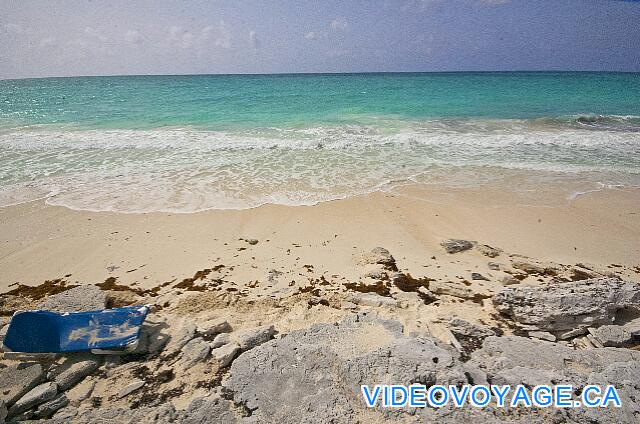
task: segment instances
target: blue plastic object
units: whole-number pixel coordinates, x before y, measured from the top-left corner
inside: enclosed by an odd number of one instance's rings
[[[4,345],[13,352],[36,353],[47,353],[87,351],[93,349],[108,349],[115,350],[124,349],[136,342],[140,333],[141,326],[145,319],[148,312],[148,306],[135,306],[96,311],[68,313],[61,314],[48,311],[36,311],[18,312],[13,316],[4,340]]]

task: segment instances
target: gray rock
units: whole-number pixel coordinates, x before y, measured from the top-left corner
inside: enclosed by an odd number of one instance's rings
[[[620,347],[631,346],[636,344],[640,344],[640,319],[636,319],[628,323],[620,326],[616,325],[604,325],[597,328],[589,328],[588,330],[591,335],[596,338],[599,343],[606,347]]]
[[[35,363],[21,363],[9,365],[7,368],[0,369],[0,386],[2,389],[0,392],[0,400],[4,402],[9,407],[16,401],[44,380],[45,374],[42,365]]]
[[[488,281],[490,280],[481,274],[476,272],[475,272],[471,274],[471,279],[474,280],[481,280]]]
[[[271,339],[275,332],[274,325],[266,325],[259,327],[241,331],[236,333],[232,333],[232,338],[239,345],[242,350],[246,350],[251,349]]]
[[[8,416],[16,416],[40,404],[53,399],[56,395],[58,391],[57,385],[51,382],[47,382],[33,388],[18,400],[16,401],[14,405],[9,408]]]
[[[218,363],[220,367],[225,367],[229,365],[235,358],[241,349],[239,345],[234,343],[229,343],[215,349],[211,350],[212,359]]]
[[[380,419],[408,412],[395,410],[377,411],[366,410],[360,394],[360,384],[391,383],[404,384],[417,383],[432,384],[436,382],[444,384],[465,381],[464,372],[455,368],[455,359],[450,351],[429,338],[410,338],[403,335],[402,328],[398,323],[366,318],[366,315],[359,315],[351,320],[346,320],[339,324],[317,324],[306,330],[293,331],[285,337],[270,341],[239,356],[232,364],[229,378],[224,384],[226,390],[233,394],[233,400],[251,411],[252,417],[257,422],[299,423],[324,422],[342,423],[355,422],[377,422],[375,415]],[[437,414],[427,407],[424,414]]]
[[[448,320],[447,326],[452,333],[457,336],[469,337],[478,338],[484,338],[495,335],[495,333],[492,329],[485,325],[478,324],[472,323],[462,319],[455,317]]]
[[[548,332],[538,331],[531,331],[529,332],[528,333],[529,337],[547,341],[554,342],[556,341],[556,336]]]
[[[173,326],[168,329],[170,338],[165,348],[165,353],[170,354],[179,351],[191,340],[194,338],[197,330],[196,324],[187,320],[179,323],[174,327]]]
[[[4,400],[0,400],[0,423],[4,423],[5,420],[7,416],[8,410],[7,411],[7,406]]]
[[[183,424],[233,424],[241,421],[241,416],[235,412],[231,403],[215,395],[198,398],[192,401],[183,414],[179,422]]]
[[[50,380],[56,382],[61,390],[66,390],[75,385],[98,368],[100,365],[101,358],[94,355],[86,354],[69,356],[63,363],[50,371],[46,377]]]
[[[487,264],[489,268],[490,269],[495,271],[504,270],[505,268],[504,264],[495,262],[488,262]]]
[[[218,318],[219,319],[214,319],[197,324],[197,330],[201,335],[209,337],[221,333],[227,333],[232,329],[230,324],[224,319]]]
[[[211,348],[215,349],[231,342],[231,337],[229,333],[220,333],[222,334],[218,334],[210,344]]]
[[[53,399],[38,406],[35,411],[34,416],[38,418],[49,418],[57,411],[63,408],[69,404],[69,400],[63,393]]]
[[[591,408],[570,408],[559,411],[555,408],[543,408],[530,414],[537,414],[545,422],[588,422],[607,423],[636,422],[637,415],[640,410],[640,352],[627,349],[606,348],[587,350],[576,350],[570,347],[555,343],[542,342],[522,337],[509,336],[505,337],[490,337],[485,340],[482,348],[473,353],[468,364],[487,370],[493,384],[509,384],[513,386],[519,384],[535,385],[540,384],[569,384],[575,387],[582,387],[587,384],[614,385],[622,398],[622,408],[609,407],[605,409],[597,408],[597,414],[592,414]],[[550,418],[558,413],[562,414],[559,420]]]
[[[182,355],[180,360],[178,363],[181,368],[187,370],[196,364],[205,360],[209,354],[211,348],[208,342],[207,342],[201,338],[196,338],[189,341],[182,349]]]
[[[500,280],[501,283],[506,286],[518,284],[520,283],[520,280],[511,275],[507,274],[508,275],[504,275]]]
[[[139,389],[145,385],[145,381],[139,380],[132,383],[131,383],[124,387],[118,392],[117,397],[119,399],[124,397]]]
[[[47,297],[44,301],[39,304],[37,308],[40,309],[58,312],[84,312],[104,309],[106,306],[107,298],[104,292],[96,286],[92,285],[82,285],[63,292]]]
[[[594,327],[615,322],[617,315],[621,312],[640,311],[640,285],[611,278],[601,278],[574,282],[550,284],[538,286],[520,286],[504,289],[493,297],[493,303],[499,312],[509,317],[527,329],[557,333],[576,332],[586,332],[586,327]]]
[[[450,254],[457,253],[468,250],[474,247],[476,242],[466,240],[456,239],[450,239],[441,242],[440,245],[445,248],[446,252]]]
[[[259,243],[259,240],[251,238],[244,238],[243,240],[249,244],[251,245],[255,245]]]
[[[159,406],[151,407],[143,407],[134,409],[124,408],[79,409],[73,408],[65,408],[59,411],[47,424],[65,424],[69,423],[78,424],[157,424],[180,423],[180,416],[170,402]],[[211,422],[216,424],[215,417],[211,417]],[[185,424],[190,422],[184,421]]]
[[[396,307],[400,304],[397,300],[387,297],[382,296],[375,293],[352,293],[347,296],[346,300],[353,303],[357,305],[366,306],[379,307],[383,306],[392,307]]]
[[[545,272],[545,268],[537,264],[528,261],[520,260],[514,260],[512,263],[513,268],[519,269],[519,270],[523,271],[528,274],[543,275]]]

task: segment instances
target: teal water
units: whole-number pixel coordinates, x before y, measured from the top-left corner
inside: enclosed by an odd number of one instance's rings
[[[503,183],[508,175],[526,176],[528,190],[558,181],[572,182],[574,189],[567,196],[596,188],[640,185],[640,74],[610,73],[520,73],[357,74],[293,75],[143,76],[32,79],[0,81],[0,206],[46,197],[49,203],[82,209],[130,212],[164,210],[187,212],[213,208],[245,208],[267,203],[308,204],[380,190],[391,190],[402,184],[478,185]]]

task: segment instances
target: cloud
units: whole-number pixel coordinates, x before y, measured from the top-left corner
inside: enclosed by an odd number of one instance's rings
[[[343,18],[342,17],[338,17],[331,21],[330,26],[332,30],[337,31],[346,31],[349,29],[349,25],[347,21]]]
[[[250,31],[249,34],[249,41],[251,48],[256,49],[260,47],[260,40],[259,40],[255,31]]]
[[[317,38],[317,34],[313,31],[310,31],[306,33],[305,32],[304,37],[305,39],[312,40],[316,38]]]

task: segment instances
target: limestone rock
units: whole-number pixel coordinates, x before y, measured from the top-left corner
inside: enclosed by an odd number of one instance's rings
[[[77,355],[68,357],[62,364],[56,367],[48,373],[47,377],[48,379],[57,383],[61,390],[66,390],[73,386],[97,369],[100,365],[100,358],[96,356],[88,354],[83,355]]]
[[[545,274],[545,268],[540,265],[528,261],[520,260],[514,260],[512,263],[513,268],[523,271],[528,274],[541,275]]]
[[[51,382],[47,382],[33,388],[12,405],[8,412],[8,416],[16,416],[30,409],[35,406],[53,399],[56,395],[58,391],[57,385]]]
[[[504,275],[500,280],[501,283],[506,286],[511,285],[519,284],[520,282],[521,281],[511,275],[507,274],[508,275]]]
[[[37,363],[20,363],[10,365],[6,368],[0,369],[0,386],[2,389],[0,392],[0,401],[4,401],[7,406],[11,406],[16,401],[44,380],[45,374],[42,366]]]
[[[197,332],[206,337],[214,336],[220,333],[225,333],[231,331],[231,325],[224,319],[219,318],[206,321],[202,323],[197,323]]]
[[[205,360],[210,352],[211,347],[206,341],[199,337],[191,340],[182,348],[182,356],[179,362],[179,366],[183,369],[188,369],[197,363]]]
[[[70,289],[61,293],[50,296],[38,305],[38,309],[47,310],[57,312],[82,312],[100,310],[106,307],[107,298],[104,292],[96,286],[92,285],[82,285]]]
[[[353,303],[357,305],[366,306],[378,307],[382,306],[391,307],[398,307],[399,303],[397,300],[387,297],[381,296],[375,293],[352,293],[347,296],[346,300]]]
[[[117,395],[117,398],[122,398],[139,389],[145,385],[145,381],[139,380],[131,383],[127,385],[120,390]]]
[[[89,381],[85,380],[75,386],[71,389],[66,392],[66,396],[72,405],[76,406],[86,399],[90,397],[92,392],[95,387],[96,383],[95,381]]]
[[[212,395],[207,397],[201,397],[193,400],[184,412],[180,422],[186,424],[232,424],[240,422],[241,418],[234,410],[231,402],[227,401],[216,395]]]
[[[191,340],[194,338],[197,330],[196,324],[188,320],[185,320],[169,328],[170,338],[165,348],[165,352],[169,354],[179,351]]]
[[[615,322],[617,316],[622,310],[631,311],[640,311],[640,285],[611,278],[601,278],[581,281],[533,286],[520,285],[516,287],[504,289],[493,297],[493,302],[497,310],[528,329],[534,330],[565,333],[565,337],[575,330],[585,332],[587,327],[595,327]]]
[[[479,251],[484,255],[491,258],[494,258],[498,256],[502,253],[502,250],[488,245],[479,245],[475,248]]]
[[[48,418],[52,416],[55,412],[69,404],[69,400],[63,393],[51,400],[46,402],[39,405],[35,411],[34,416],[38,418]]]
[[[211,348],[215,349],[231,342],[231,337],[229,333],[220,333],[222,334],[218,334],[210,344]]]
[[[461,283],[457,282],[450,282],[435,281],[430,283],[429,290],[434,293],[440,295],[447,295],[461,298],[466,299],[472,299],[477,295],[469,287]]]
[[[548,332],[538,331],[531,331],[529,332],[528,333],[529,337],[547,341],[554,342],[556,341],[556,336]]]
[[[4,423],[5,420],[8,412],[6,404],[4,400],[0,400],[0,423]]]
[[[275,332],[274,325],[266,325],[259,327],[241,331],[236,333],[232,333],[233,340],[236,341],[242,350],[246,350],[251,349],[271,339]]]
[[[474,280],[479,280],[488,281],[490,280],[481,274],[476,272],[475,272],[471,274],[471,279]]]
[[[636,344],[640,344],[640,318],[621,326],[615,325],[604,325],[597,328],[589,328],[588,330],[591,335],[596,338],[599,343],[606,347],[622,347]]]
[[[441,246],[446,250],[446,252],[450,254],[462,252],[470,249],[474,247],[475,243],[471,241],[458,239],[450,239],[440,242]]]
[[[214,361],[218,362],[220,367],[224,367],[230,364],[236,356],[241,349],[239,345],[234,343],[230,343],[222,346],[211,351],[212,357]]]
[[[361,265],[373,265],[377,264],[382,265],[388,270],[397,271],[397,268],[395,260],[388,250],[384,248],[380,247],[376,247],[369,252],[358,255],[353,258]]]

